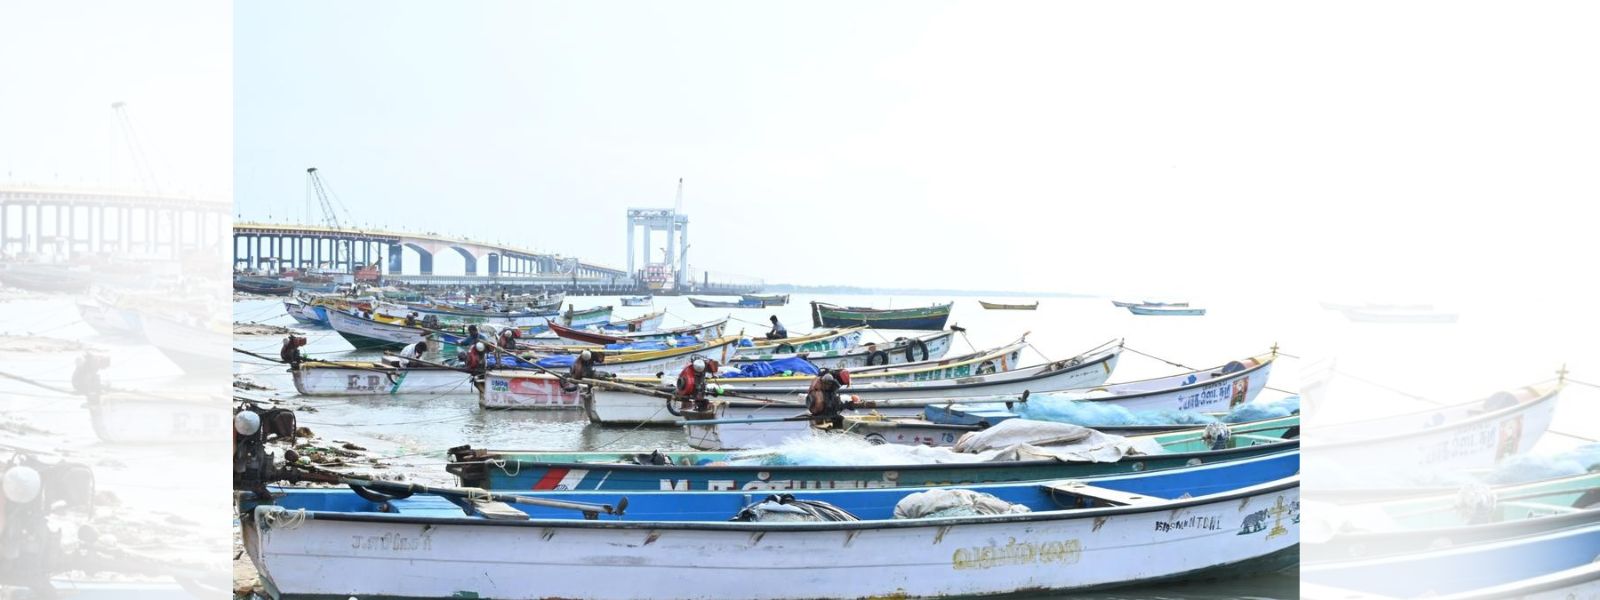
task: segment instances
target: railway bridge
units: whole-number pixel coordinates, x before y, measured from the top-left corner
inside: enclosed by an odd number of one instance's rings
[[[362,265],[386,264],[385,275],[402,275],[403,255],[407,248],[417,253],[420,276],[433,276],[434,255],[454,251],[463,258],[465,275],[471,276],[544,278],[589,282],[619,282],[631,279],[626,271],[583,261],[575,258],[464,238],[454,238],[432,233],[425,234],[344,227],[340,228],[312,225],[242,222],[234,224],[234,263],[237,267],[265,269],[330,267],[349,272]]]

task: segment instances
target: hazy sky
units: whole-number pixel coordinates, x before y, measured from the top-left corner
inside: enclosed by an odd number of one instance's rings
[[[224,203],[231,197],[232,96],[231,9],[228,3],[207,0],[131,2],[69,0],[60,2],[0,1],[0,170],[0,182],[126,188],[136,185],[126,138],[113,132],[111,103],[122,101],[163,191]]]
[[[824,2],[468,2],[247,2],[236,7],[236,209],[247,219],[305,218],[304,167],[318,166],[358,222],[501,239],[616,266],[624,265],[624,208],[671,206],[677,178],[685,177],[693,267],[781,282],[1085,291],[1274,292],[1413,297],[1566,282],[1573,257],[1593,255],[1588,221],[1572,211],[1595,200],[1600,127],[1595,8],[1583,3],[1300,3]]]

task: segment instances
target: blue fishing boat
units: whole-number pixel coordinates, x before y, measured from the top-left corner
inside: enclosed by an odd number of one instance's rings
[[[1206,309],[1203,308],[1191,307],[1143,306],[1137,305],[1125,307],[1131,312],[1136,315],[1149,316],[1202,316],[1206,314]]]
[[[765,497],[745,491],[694,493],[636,492],[625,496],[600,492],[492,494],[483,491],[385,487],[360,490],[286,489],[269,503],[241,505],[244,546],[275,597],[538,598],[632,599],[646,589],[653,598],[695,599],[732,597],[761,599],[976,596],[1074,590],[1274,572],[1297,563],[1299,505],[1298,453],[1284,453],[1250,460],[1084,480],[970,486],[965,489],[904,489],[800,492]]]
[[[849,489],[1025,481],[1151,471],[1237,460],[1298,450],[1300,441],[1238,435],[1227,440],[1223,449],[1211,450],[1209,444],[1195,438],[1167,448],[1166,453],[1128,456],[1113,462],[1065,462],[1053,459],[986,462],[854,465],[797,464],[780,454],[718,452],[612,453],[604,452],[538,452],[483,450],[463,446],[451,449],[447,471],[457,476],[464,486],[492,489],[525,490],[659,490],[682,491],[746,489]]]
[[[1302,565],[1302,580],[1320,587],[1314,597],[1449,598],[1453,599],[1530,597],[1535,591],[1548,598],[1576,597],[1560,592],[1569,588],[1592,588],[1600,573],[1595,568],[1594,558],[1600,554],[1600,525],[1590,513],[1587,524],[1530,536],[1515,537],[1490,542],[1455,545],[1447,538],[1437,538],[1440,549],[1393,556]]]

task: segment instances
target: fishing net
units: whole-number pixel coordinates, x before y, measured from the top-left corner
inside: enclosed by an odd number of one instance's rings
[[[901,499],[894,508],[893,517],[897,519],[908,519],[1026,513],[1031,510],[1025,505],[1009,503],[990,494],[961,489],[945,489],[941,488],[911,494]]]
[[[741,522],[828,522],[859,521],[857,517],[845,510],[826,502],[810,500],[799,500],[788,494],[770,495],[762,501],[743,507],[730,521]]]

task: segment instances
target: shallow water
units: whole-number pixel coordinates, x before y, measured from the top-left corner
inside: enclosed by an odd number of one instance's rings
[[[1337,390],[1309,418],[1328,422],[1424,409],[1431,405],[1405,394],[1454,403],[1550,378],[1562,364],[1570,364],[1574,378],[1595,380],[1593,352],[1563,334],[1594,323],[1575,325],[1563,317],[1515,307],[1456,305],[1462,316],[1457,324],[1355,324],[1309,299],[1253,298],[1211,303],[1204,317],[1141,317],[1112,306],[1105,298],[1043,298],[1037,311],[993,311],[981,309],[976,298],[958,298],[949,323],[969,330],[952,346],[951,353],[1002,345],[1025,334],[1032,345],[1024,362],[1069,356],[1111,340],[1124,339],[1127,348],[1111,381],[1169,375],[1179,368],[1133,350],[1199,369],[1266,352],[1276,343],[1285,356],[1275,364],[1264,399],[1283,397],[1299,390],[1303,374],[1326,373],[1329,364],[1360,379],[1338,376],[1325,389]],[[445,449],[464,444],[491,448],[644,450],[687,448],[682,431],[669,429],[592,426],[576,411],[481,411],[473,394],[465,390],[451,395],[302,399],[318,412],[301,415],[301,422],[325,439],[352,441],[390,459],[393,469],[423,482],[455,483],[443,470]],[[765,309],[697,309],[684,298],[658,298],[656,307],[622,307],[616,297],[572,297],[577,306],[616,305],[615,319],[665,309],[668,326],[732,316],[729,333],[762,334],[769,315],[777,315],[793,333],[810,329],[808,298],[796,294],[789,306]],[[1066,598],[1288,598],[1298,596],[1298,580],[1290,574],[1220,582],[1146,587]],[[1554,425],[1534,452],[1555,452],[1584,442],[1557,432],[1600,439],[1600,407],[1593,389],[1573,385],[1563,394]],[[310,328],[308,354],[329,359],[373,358],[380,353],[355,351],[334,332]],[[235,303],[235,320],[292,325],[278,300],[248,300]],[[249,359],[236,362],[235,371],[290,395],[294,391],[284,368]],[[816,299],[844,304],[879,307],[921,305],[948,299],[916,297],[824,296]],[[238,347],[275,355],[279,337],[236,337]]]

